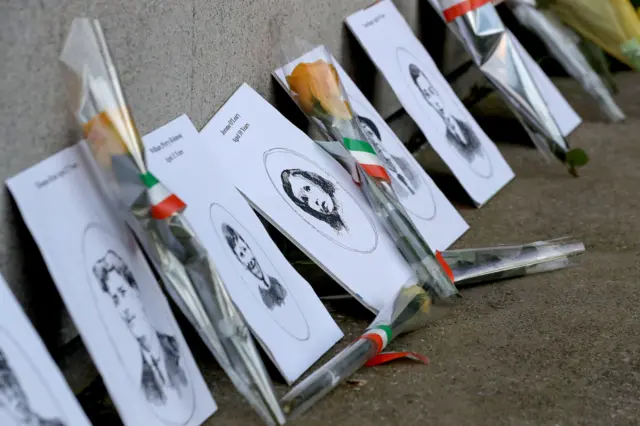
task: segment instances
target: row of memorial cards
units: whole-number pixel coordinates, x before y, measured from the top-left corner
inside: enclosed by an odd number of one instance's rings
[[[377,313],[405,284],[414,282],[415,276],[376,217],[351,175],[341,164],[283,116],[246,83],[238,89],[199,134],[186,115],[143,137],[150,171],[188,205],[184,213],[219,270],[228,291],[262,347],[288,383],[293,383],[343,335],[309,284],[300,276],[272,241],[255,211],[268,221],[365,306]],[[125,425],[154,424],[198,425],[216,411],[215,404],[154,275],[131,231],[119,219],[109,198],[102,193],[86,143],[79,143],[6,181],[64,301]],[[514,177],[498,150],[461,103],[391,2],[383,1],[348,18],[347,23],[388,80],[403,105],[476,203],[482,205]],[[84,425],[88,422],[59,371],[4,283],[0,283],[0,326],[0,372],[14,387],[12,402],[0,406],[0,424],[21,424],[22,419],[48,419],[50,425]],[[333,60],[359,123],[391,176],[393,190],[433,250],[445,250],[468,229],[468,225],[339,65]],[[540,69],[532,73],[548,89],[550,106],[566,134],[577,125],[571,109]],[[311,62],[322,58],[324,48],[315,49],[293,62]],[[286,89],[285,67],[273,73]]]
[[[384,0],[368,8],[357,12],[346,19],[346,23],[376,66],[383,74],[406,111],[414,120],[434,149],[450,168],[468,194],[476,204],[482,205],[513,178],[514,174],[494,144],[479,126],[453,91],[422,44],[414,34],[407,22],[390,0]],[[541,69],[522,47],[518,45],[521,54],[559,126],[565,135],[575,129],[581,120]]]

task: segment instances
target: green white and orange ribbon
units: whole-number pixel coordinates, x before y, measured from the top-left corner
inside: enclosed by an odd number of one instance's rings
[[[369,360],[365,365],[370,367],[387,363],[399,359],[410,359],[427,365],[429,361],[427,357],[417,353],[411,352],[382,352],[391,340],[393,335],[391,327],[387,325],[377,325],[368,329],[359,339],[372,341],[376,348],[376,355]]]
[[[390,182],[390,178],[380,159],[378,157],[373,147],[367,142],[355,139],[347,138],[343,138],[344,145],[354,158],[359,165],[364,169],[367,174],[375,178],[381,179]]]
[[[186,208],[186,204],[181,199],[171,192],[149,172],[140,175],[140,179],[147,189],[147,192],[151,206],[151,216],[155,219],[161,220],[169,217],[173,214],[181,211]]]

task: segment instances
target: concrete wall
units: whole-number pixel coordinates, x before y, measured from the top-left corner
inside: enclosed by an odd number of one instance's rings
[[[66,106],[66,92],[57,58],[73,18],[79,15],[100,18],[118,67],[123,85],[141,132],[146,133],[186,112],[198,128],[202,127],[240,84],[245,81],[278,106],[297,124],[304,125],[304,120],[279,88],[275,87],[269,73],[277,63],[272,54],[270,23],[274,16],[282,16],[283,29],[313,41],[326,44],[386,116],[400,108],[388,85],[373,73],[373,67],[343,24],[344,17],[371,4],[371,0],[111,0],[0,0],[0,149],[0,178],[4,180],[76,141],[78,134]],[[53,353],[77,335],[65,311],[34,243],[20,218],[14,203],[5,189],[0,197],[0,268]],[[419,35],[428,43],[438,45],[439,23],[425,0],[397,0],[396,4]]]

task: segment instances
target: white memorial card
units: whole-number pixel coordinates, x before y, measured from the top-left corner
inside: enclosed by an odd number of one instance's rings
[[[90,423],[64,378],[39,336],[1,275],[0,276],[0,425],[7,426],[39,425],[44,426],[90,426]],[[35,287],[43,283],[32,283]]]
[[[256,337],[288,383],[294,382],[343,336],[341,331],[311,287],[283,256],[250,206],[222,171],[223,167],[206,145],[200,142],[200,136],[187,116],[184,115],[143,137],[149,168],[157,178],[173,191],[187,204],[184,214],[216,265],[228,291]]]
[[[518,50],[532,78],[536,84],[553,117],[564,136],[567,136],[581,124],[582,120],[538,64],[529,54],[520,43],[516,37],[511,34]],[[441,16],[444,20],[438,0],[429,0],[432,6]]]
[[[391,1],[384,0],[347,18],[347,24],[377,67],[385,77],[406,111],[416,122],[432,146],[450,168],[475,203],[481,206],[513,178],[514,174],[495,145],[487,136],[457,97],[407,23]]]
[[[207,144],[237,187],[257,210],[339,283],[366,306],[375,311],[379,310],[396,295],[401,286],[413,279],[413,272],[379,223],[360,190],[343,167],[305,134],[293,125],[248,85],[243,84],[201,132],[202,142]]]
[[[114,215],[114,211],[98,188],[86,145],[81,143],[64,150],[8,180],[7,184],[15,199],[23,217],[39,248],[61,296],[86,346],[125,425],[171,425],[192,426],[199,425],[215,411],[216,406],[170,309],[169,305],[131,232]]]
[[[411,153],[407,149],[334,58],[332,59],[362,130],[366,133],[376,152],[381,159],[391,179],[391,184],[401,203],[407,211],[419,231],[432,250],[444,251],[470,228],[462,217],[431,179]],[[313,62],[324,57],[326,51],[321,46],[304,55],[293,63]],[[276,78],[287,90],[288,86],[286,81],[284,68],[280,68],[274,72]]]

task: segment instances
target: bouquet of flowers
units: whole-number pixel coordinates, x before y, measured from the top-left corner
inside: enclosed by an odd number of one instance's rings
[[[571,29],[562,24],[553,14],[537,9],[535,0],[508,0],[507,3],[520,23],[536,34],[544,43],[552,55],[565,69],[568,73],[582,85],[583,89],[595,99],[603,112],[612,122],[618,122],[623,120],[625,116],[613,99],[608,89],[596,71],[590,66],[589,62],[580,49],[580,37]]]
[[[211,259],[182,213],[187,207],[176,194],[169,191],[147,168],[144,148],[124,95],[101,28],[97,20],[75,19],[60,57],[69,72],[73,111],[98,166],[100,182],[143,244],[148,254],[166,285],[167,290],[191,322],[228,376],[267,424],[283,424],[285,420],[269,378],[244,319],[233,303]]]
[[[385,228],[394,240],[399,251],[415,271],[416,282],[400,290],[395,300],[390,300],[363,336],[328,363],[293,389],[282,401],[285,412],[292,415],[301,413],[336,386],[341,381],[378,355],[396,335],[426,322],[438,309],[433,308],[457,294],[457,290],[432,251],[421,236],[392,189],[389,176],[375,150],[353,113],[347,96],[332,61],[332,57],[324,45],[313,49],[309,44],[299,39],[286,39],[278,35],[278,48],[284,59],[280,81],[291,97],[329,141],[318,144],[338,160],[351,174]],[[399,354],[405,356],[421,359],[411,354]]]
[[[540,2],[539,8],[548,8],[552,11],[563,21],[574,29],[585,38],[593,42],[607,52],[636,70],[640,70],[640,19],[633,6],[629,0],[545,0]]]
[[[588,155],[580,148],[571,149],[554,119],[535,82],[529,72],[515,44],[514,37],[504,26],[493,4],[488,1],[456,0],[431,0],[432,4],[439,1],[440,10],[449,27],[463,44],[480,70],[506,102],[525,128],[533,141],[542,153],[553,156],[565,164],[574,176],[578,175],[577,169],[588,162]]]

